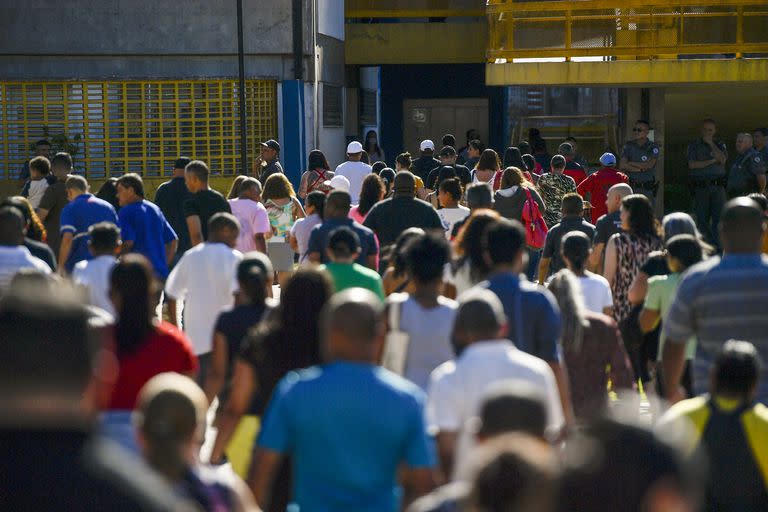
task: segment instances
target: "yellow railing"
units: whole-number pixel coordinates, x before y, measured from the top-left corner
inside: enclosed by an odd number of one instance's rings
[[[549,58],[602,57],[606,60],[617,59],[677,58],[681,56],[701,56],[740,57],[746,54],[768,54],[768,2],[755,0],[617,0],[536,1],[488,0],[486,8],[490,32],[488,58],[490,62],[520,58]]]
[[[54,151],[69,145],[73,151],[76,169],[91,180],[129,172],[137,172],[147,177],[161,177],[168,174],[174,160],[180,155],[206,160],[215,174],[231,175],[240,168],[240,147],[238,85],[237,80],[196,80],[174,81],[154,80],[145,81],[0,82],[0,178],[14,178],[31,153],[30,145],[42,138],[52,140]],[[246,105],[248,156],[250,162],[258,150],[257,142],[277,136],[277,85],[275,80],[246,80]]]
[[[480,17],[485,15],[484,0],[346,0],[345,5],[345,17],[355,19],[400,18],[429,18]]]

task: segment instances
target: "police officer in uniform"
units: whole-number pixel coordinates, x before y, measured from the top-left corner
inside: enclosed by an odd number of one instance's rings
[[[761,157],[764,161],[768,159],[768,128],[763,127],[755,129],[753,133],[753,140],[754,148],[759,152]]]
[[[727,182],[726,177],[725,165],[727,158],[727,152],[725,144],[721,141],[714,138],[716,131],[716,124],[712,119],[707,119],[702,122],[701,137],[690,143],[687,152],[688,165],[690,170],[689,179],[690,185],[694,199],[694,208],[697,222],[700,232],[711,242],[718,246],[718,227],[720,215],[726,201],[725,187]]]
[[[650,124],[644,120],[637,120],[633,129],[635,139],[626,143],[623,148],[619,168],[629,176],[631,186],[635,193],[644,194],[653,204],[658,187],[655,174],[657,161],[660,155],[659,147],[648,139]]]
[[[764,193],[766,185],[766,163],[758,151],[753,148],[753,139],[750,133],[741,133],[737,135],[736,144],[737,155],[731,167],[727,183],[727,193],[729,198],[748,195],[755,192]]]

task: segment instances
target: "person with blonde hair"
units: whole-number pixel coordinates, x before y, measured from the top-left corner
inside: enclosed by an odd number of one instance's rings
[[[262,200],[267,212],[272,231],[267,236],[267,253],[278,276],[278,282],[282,284],[293,271],[294,261],[294,253],[289,242],[290,231],[297,219],[305,217],[305,213],[301,204],[297,198],[291,183],[283,173],[277,173],[267,177],[262,194]]]

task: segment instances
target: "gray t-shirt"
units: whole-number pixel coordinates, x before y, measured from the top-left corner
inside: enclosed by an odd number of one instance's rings
[[[648,140],[642,145],[638,145],[635,141],[630,141],[625,144],[621,154],[621,158],[626,158],[628,162],[644,163],[652,159],[658,159],[660,156],[660,151],[658,147],[654,142]],[[633,181],[641,183],[647,182],[655,180],[655,175],[656,167],[654,166],[642,172],[633,172],[629,173],[629,177]]]
[[[422,390],[426,391],[432,371],[443,363],[454,358],[455,354],[450,342],[458,303],[450,299],[443,297],[438,297],[438,306],[426,310],[415,299],[404,294],[392,294],[389,299],[390,307],[401,307],[400,322],[400,330],[408,333],[409,337],[405,366],[404,377],[419,386]]]
[[[711,147],[700,138],[689,144],[687,152],[687,157],[688,161],[708,161],[714,159],[714,154]],[[690,171],[690,175],[693,180],[700,179],[711,179],[725,176],[725,166],[715,162],[703,168]],[[720,141],[714,141],[714,144],[727,156],[727,150],[725,144]]]

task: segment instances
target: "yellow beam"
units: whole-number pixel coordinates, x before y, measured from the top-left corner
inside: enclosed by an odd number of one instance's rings
[[[528,63],[486,64],[486,84],[494,86],[520,85],[605,86],[649,86],[707,84],[731,84],[768,82],[768,59],[707,59],[703,60],[661,60],[597,62],[552,62]]]
[[[747,6],[755,7],[760,3],[753,0],[581,0],[577,1],[569,0],[558,0],[522,2],[506,0],[489,0],[485,11],[489,14],[516,12],[529,12],[566,10],[571,9],[575,11],[582,10],[605,9],[630,9],[656,7],[676,8],[683,7],[710,7]]]
[[[485,20],[481,19],[475,22],[459,24],[439,23],[349,24],[345,25],[345,57],[347,65],[471,63],[482,63],[486,58],[488,26]]]

